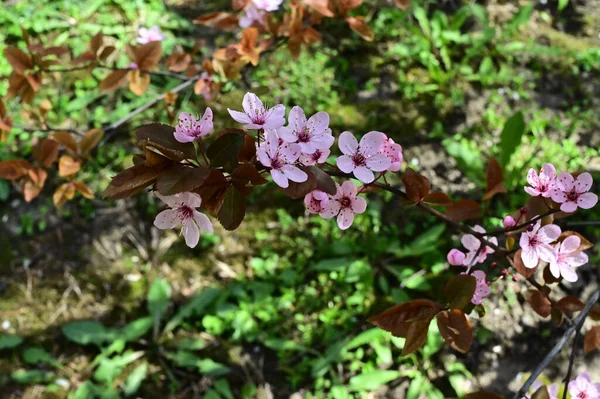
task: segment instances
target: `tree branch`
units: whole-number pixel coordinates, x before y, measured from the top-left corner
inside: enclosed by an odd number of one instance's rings
[[[529,378],[517,393],[513,397],[513,399],[522,399],[526,393],[542,371],[544,370],[557,354],[564,348],[573,332],[580,330],[587,316],[600,297],[600,290],[596,290],[590,298],[581,312],[575,320],[572,326],[567,329],[561,338],[554,347],[534,370]]]

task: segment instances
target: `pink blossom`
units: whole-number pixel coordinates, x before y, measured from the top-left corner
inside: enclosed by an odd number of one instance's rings
[[[521,257],[524,264],[527,268],[535,268],[537,265],[540,259],[547,262],[554,262],[557,256],[556,250],[552,247],[549,244],[557,239],[561,235],[561,230],[559,226],[552,224],[541,227],[541,222],[539,219],[529,232],[528,228],[521,234],[520,241],[520,245],[522,249]]]
[[[245,123],[244,128],[249,129],[279,129],[285,124],[285,108],[281,103],[271,108],[265,107],[262,101],[253,93],[246,93],[243,100],[243,108],[244,112],[235,111],[228,108],[228,111],[234,120],[240,123]]]
[[[455,266],[463,266],[463,263],[466,257],[466,255],[461,251],[457,249],[451,249],[447,255],[447,259],[450,265]]]
[[[589,209],[596,205],[598,198],[596,194],[588,192],[592,186],[593,180],[591,175],[587,172],[579,175],[576,181],[570,173],[563,172],[559,174],[555,188],[551,194],[554,201],[561,204],[560,211],[567,212],[573,212],[579,207],[583,209]]]
[[[255,6],[259,9],[271,12],[272,11],[276,11],[279,7],[283,1],[284,0],[252,0]]]
[[[491,290],[489,285],[486,281],[486,273],[480,270],[476,270],[471,274],[476,280],[476,288],[471,301],[473,304],[478,305],[482,303],[484,298],[490,294]]]
[[[288,126],[281,128],[278,132],[281,138],[290,143],[298,143],[303,154],[312,154],[319,150],[327,150],[332,146],[335,140],[329,127],[329,115],[325,112],[319,112],[307,119],[302,108],[298,106],[294,106],[290,112],[288,119]]]
[[[339,147],[344,155],[337,158],[336,162],[339,169],[346,173],[353,173],[356,178],[364,183],[371,183],[375,179],[373,171],[380,172],[387,170],[390,166],[391,162],[389,158],[378,152],[383,146],[387,137],[383,133],[374,131],[368,133],[364,135],[359,144],[352,133],[345,131],[340,135],[339,142]]]
[[[137,63],[133,62],[131,62],[129,66],[130,69],[138,69],[139,67]]]
[[[472,234],[466,234],[461,238],[461,242],[468,252],[463,262],[463,265],[469,267],[476,263],[483,263],[487,259],[487,255],[496,252],[493,248],[487,246],[482,250],[479,249],[481,245],[481,241]],[[498,241],[495,236],[488,239],[487,235],[482,238],[498,246]],[[483,234],[487,231],[481,226],[477,225],[473,229],[474,231]]]
[[[331,152],[330,150],[327,149],[323,150],[316,150],[313,154],[309,154],[301,153],[299,160],[301,164],[309,166],[312,165],[325,163]]]
[[[583,252],[576,252],[579,248],[581,241],[579,237],[575,235],[573,235],[566,238],[555,246],[555,248],[557,255],[555,259],[550,262],[550,270],[553,276],[557,278],[561,276],[568,282],[577,282],[578,276],[573,268],[581,266],[588,262],[588,256]]]
[[[300,183],[308,180],[308,175],[303,171],[292,164],[299,158],[300,152],[300,148],[298,144],[292,144],[281,142],[276,130],[265,130],[265,142],[257,148],[257,156],[260,162],[266,167],[270,168],[271,175],[276,184],[284,188],[289,187],[289,180]]]
[[[549,399],[558,399],[559,388],[558,384],[554,383],[546,387],[549,397]],[[531,399],[532,395],[538,391],[544,385],[543,383],[539,381],[535,381],[529,390],[529,394],[526,394],[524,397],[527,399]]]
[[[387,138],[383,146],[379,152],[385,155],[390,159],[391,163],[387,170],[392,172],[396,172],[400,170],[402,165],[403,157],[402,152],[402,148],[400,144],[395,143],[393,139]]]
[[[306,195],[304,201],[307,209],[309,213],[314,214],[319,214],[325,211],[329,204],[329,198],[328,194],[319,190],[314,190]]]
[[[548,163],[541,168],[539,176],[533,168],[528,171],[527,180],[531,187],[525,187],[525,191],[532,196],[538,196],[540,195],[547,198],[550,197],[551,193],[555,186],[556,176],[556,171],[553,165]]]
[[[135,40],[140,44],[144,44],[155,41],[161,41],[165,39],[165,35],[163,34],[158,26],[154,26],[149,29],[143,27],[138,29],[138,38]]]
[[[174,137],[179,142],[184,143],[196,141],[210,133],[213,129],[213,114],[211,108],[207,107],[201,119],[197,120],[194,116],[189,113],[183,112],[179,114],[179,122],[175,129]]]
[[[577,376],[576,379],[569,382],[568,387],[568,391],[572,398],[581,399],[600,399],[600,384],[592,384],[590,374],[586,371]]]
[[[357,188],[353,182],[349,181],[345,181],[341,186],[336,183],[337,191],[335,195],[331,197],[327,208],[319,214],[324,218],[327,219],[337,216],[337,223],[339,228],[343,230],[347,229],[352,225],[354,218],[354,214],[362,214],[366,209],[366,201],[363,197],[358,197]]]
[[[514,227],[517,224],[514,218],[510,215],[506,215],[504,219],[503,220],[503,226],[507,229]]]
[[[194,248],[198,244],[200,234],[199,230],[206,232],[213,232],[212,224],[206,215],[201,213],[196,210],[201,204],[201,197],[197,194],[188,192],[167,196],[160,195],[158,192],[154,192],[156,196],[168,205],[169,209],[164,210],[157,215],[154,221],[154,225],[160,229],[169,229],[181,227],[181,233],[185,238],[186,243],[190,248]]]
[[[239,26],[242,28],[247,28],[255,24],[260,25],[264,25],[264,18],[267,13],[263,10],[259,10],[256,6],[252,5],[245,10],[245,14],[239,19]]]

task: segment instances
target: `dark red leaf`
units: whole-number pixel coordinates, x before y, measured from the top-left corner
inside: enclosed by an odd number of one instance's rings
[[[464,313],[459,309],[452,309],[438,313],[436,317],[440,333],[445,342],[458,351],[464,353],[468,352],[473,342],[473,330]]]

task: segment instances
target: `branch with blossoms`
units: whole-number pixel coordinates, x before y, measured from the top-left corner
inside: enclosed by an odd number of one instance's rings
[[[268,108],[254,93],[246,93],[240,110],[228,109],[230,116],[243,127],[230,127],[213,134],[213,113],[208,107],[200,119],[188,113],[180,113],[178,126],[147,124],[136,131],[143,154],[135,155],[134,166],[115,176],[105,193],[108,198],[125,198],[150,187],[168,208],[158,214],[153,224],[160,229],[180,229],[188,247],[197,245],[201,232],[213,231],[212,221],[197,209],[202,206],[228,230],[236,229],[244,220],[246,199],[257,186],[267,184],[269,176],[284,194],[295,199],[303,198],[307,212],[329,220],[335,218],[340,230],[351,228],[356,215],[364,213],[367,207],[366,194],[383,189],[402,197],[406,206],[414,206],[431,214],[465,234],[460,238],[465,250],[453,249],[446,256],[451,267],[464,268],[447,282],[443,297],[436,300],[425,298],[399,304],[369,319],[374,325],[406,339],[403,355],[411,354],[424,344],[430,324],[436,318],[442,338],[453,348],[466,353],[473,342],[473,329],[467,317],[473,310],[483,316],[485,302],[492,293],[503,291],[502,281],[510,278],[518,282],[520,276],[535,287],[527,292],[527,301],[541,317],[550,317],[559,327],[570,313],[583,310],[584,304],[578,298],[567,296],[557,301],[550,298],[553,284],[563,280],[570,282],[578,280],[575,269],[589,262],[585,252],[592,244],[577,232],[563,231],[554,222],[554,218],[567,217],[580,209],[589,209],[597,204],[597,195],[589,191],[593,182],[588,172],[574,176],[565,172],[558,174],[550,163],[538,173],[530,169],[525,189],[532,197],[523,207],[504,217],[502,231],[492,230],[488,233],[482,225],[471,227],[463,222],[481,216],[482,206],[474,200],[453,200],[445,193],[432,191],[428,179],[408,167],[401,174],[404,190],[387,183],[388,178],[400,173],[403,159],[402,146],[381,132],[371,131],[358,139],[350,132],[342,132],[337,139],[340,156],[331,155],[336,139],[329,125],[330,119],[326,111],[307,116],[300,106],[294,106],[286,117],[286,108],[280,104]],[[488,163],[485,201],[505,191],[500,165],[493,159]],[[543,278],[543,285],[535,280],[538,269]],[[588,344],[587,350],[593,350],[600,344]],[[586,342],[597,342],[586,336]],[[599,334],[593,329],[586,334]]]

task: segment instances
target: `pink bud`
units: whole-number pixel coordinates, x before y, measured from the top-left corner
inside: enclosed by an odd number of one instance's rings
[[[447,259],[450,265],[455,266],[463,266],[463,263],[466,257],[464,253],[457,249],[453,249],[447,254]]]
[[[512,216],[508,215],[503,219],[503,224],[506,229],[512,228],[512,227],[516,226],[516,222],[514,218]]]
[[[518,281],[518,277],[517,276],[513,276],[512,279],[515,283],[516,282]]]
[[[523,206],[525,207],[520,208],[520,213],[523,214],[527,214],[528,212],[528,211],[527,207]]]

